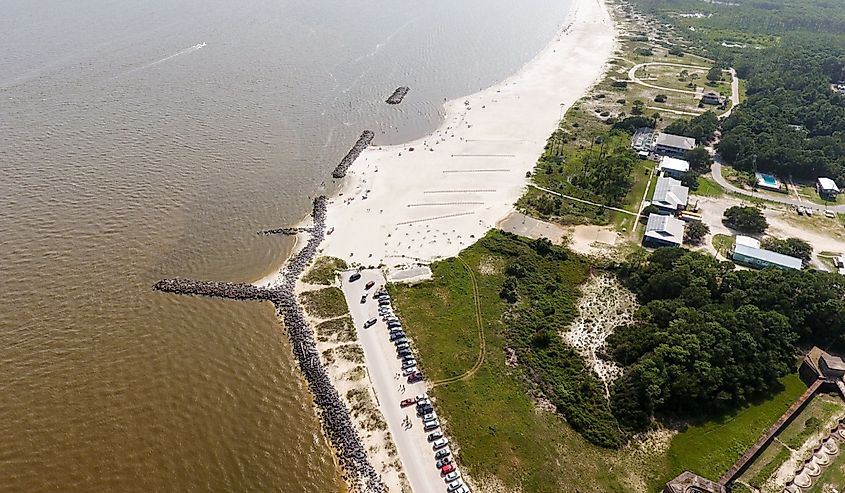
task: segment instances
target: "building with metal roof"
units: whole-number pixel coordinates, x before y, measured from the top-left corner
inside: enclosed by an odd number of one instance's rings
[[[835,200],[837,195],[840,193],[840,190],[836,184],[832,179],[824,177],[819,177],[817,180],[817,190],[820,196],[827,199]]]
[[[694,138],[675,135],[660,132],[654,141],[654,146],[653,151],[662,155],[677,156],[681,156],[688,151],[696,147],[696,142]]]
[[[663,212],[673,215],[687,206],[689,189],[681,184],[679,180],[666,176],[662,176],[658,178],[651,203],[657,207]]]
[[[685,222],[672,216],[657,214],[650,214],[647,223],[643,241],[643,246],[660,247],[665,246],[676,247],[681,245],[683,241],[684,228]]]
[[[761,268],[774,267],[784,269],[802,269],[803,263],[801,259],[789,256],[763,249],[740,244],[736,244],[730,257],[736,262],[750,267]]]
[[[686,160],[675,158],[668,156],[662,156],[659,161],[658,168],[662,175],[677,178],[679,178],[690,170],[690,163]]]

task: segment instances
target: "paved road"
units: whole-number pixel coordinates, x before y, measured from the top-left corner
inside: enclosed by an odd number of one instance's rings
[[[342,288],[364,353],[369,375],[382,413],[385,418],[413,492],[418,493],[437,493],[446,491],[446,485],[435,466],[434,453],[422,428],[422,421],[416,417],[415,407],[401,408],[399,403],[403,399],[426,393],[427,389],[425,381],[409,385],[404,378],[395,378],[401,370],[401,362],[397,359],[394,346],[389,340],[386,324],[379,318],[375,325],[363,330],[363,323],[370,318],[377,318],[377,302],[371,298],[373,293],[387,282],[379,270],[363,270],[361,279],[348,283],[349,272],[342,275]],[[409,430],[404,429],[402,423],[406,416],[410,418],[413,425]],[[369,290],[364,290],[365,284],[372,280],[377,284]],[[366,303],[360,303],[363,293],[369,294]],[[399,390],[402,384],[406,385],[404,393]]]
[[[820,211],[830,210],[839,213],[845,213],[845,205],[836,205],[826,206],[807,201],[802,201],[786,196],[765,195],[740,188],[735,186],[727,181],[722,174],[722,163],[719,154],[713,155],[713,163],[711,167],[712,174],[714,181],[724,189],[731,192],[738,194],[792,206],[801,206]]]

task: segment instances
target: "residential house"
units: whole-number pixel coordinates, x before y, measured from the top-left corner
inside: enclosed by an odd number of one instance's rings
[[[664,214],[675,215],[679,210],[683,210],[687,205],[689,189],[681,184],[679,180],[666,176],[662,176],[658,178],[651,204],[656,206]]]
[[[816,187],[819,194],[822,198],[835,201],[840,191],[837,185],[832,179],[824,177],[818,177]]]
[[[652,247],[661,247],[666,246],[673,247],[677,247],[681,245],[683,241],[684,228],[685,222],[672,216],[657,214],[650,214],[648,219],[642,245]]]
[[[774,267],[784,269],[802,269],[803,263],[801,259],[758,248],[756,248],[741,244],[736,244],[730,257],[737,263],[756,268],[761,268]]]
[[[658,168],[662,175],[675,178],[680,178],[690,170],[690,163],[685,160],[666,156],[662,156],[659,161]]]
[[[660,132],[655,138],[654,143],[653,152],[663,155],[672,156],[682,156],[688,151],[695,147],[696,143],[694,138],[675,135]]]
[[[709,91],[704,93],[701,98],[701,102],[705,104],[716,105],[721,105],[726,101],[720,94],[713,91]]]

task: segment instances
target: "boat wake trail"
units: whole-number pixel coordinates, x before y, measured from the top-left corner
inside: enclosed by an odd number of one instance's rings
[[[207,46],[208,43],[202,42],[185,49],[161,59],[143,66],[135,68],[123,74],[123,75],[127,75],[135,72],[147,69],[154,66],[168,61],[174,58],[194,52],[195,52]]]

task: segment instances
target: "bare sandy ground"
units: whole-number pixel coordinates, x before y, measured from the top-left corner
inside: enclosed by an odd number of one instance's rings
[[[364,266],[384,265],[389,268],[453,256],[473,242],[513,210],[513,205],[523,192],[526,181],[526,172],[531,171],[564,110],[582,96],[600,76],[616,45],[615,28],[605,5],[596,0],[577,0],[564,28],[544,50],[515,75],[484,91],[445,103],[446,117],[440,128],[432,134],[413,142],[396,146],[372,146],[361,154],[345,178],[341,193],[329,205],[327,227],[335,229],[324,244],[322,253]]]

